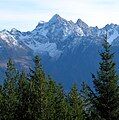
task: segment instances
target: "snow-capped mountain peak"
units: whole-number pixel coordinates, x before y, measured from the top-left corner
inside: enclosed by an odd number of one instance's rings
[[[78,19],[76,23],[79,27],[84,28],[88,28],[89,26],[84,22],[80,19]]]
[[[55,23],[65,21],[65,19],[64,19],[57,14],[55,14],[49,21],[49,23]]]
[[[83,42],[83,43],[88,41],[90,38],[90,42],[94,42],[97,44],[99,41],[99,37],[101,41],[101,36],[105,34],[105,30],[107,30],[108,36],[108,41],[112,44],[114,40],[118,41],[117,39],[119,36],[119,26],[115,24],[106,25],[105,27],[100,29],[97,27],[90,27],[84,22],[80,19],[79,18],[75,24],[73,21],[68,21],[57,14],[55,14],[48,22],[40,21],[36,27],[33,31],[24,32],[20,32],[20,31],[14,28],[10,31],[4,30],[0,32],[0,38],[10,45],[18,46],[22,44],[22,47],[26,46],[35,52],[41,53],[45,52],[49,54],[50,57],[60,57],[61,54],[66,50],[70,48],[73,49],[72,46],[72,44],[74,48]],[[97,39],[93,39],[96,38],[98,37],[98,42]],[[88,47],[88,44],[86,43],[87,45]]]
[[[8,45],[13,47],[14,46],[18,46],[18,42],[12,34],[8,31],[4,29],[3,31],[0,31],[0,36],[1,40],[7,43]]]
[[[12,35],[17,35],[21,33],[20,31],[14,28],[12,28],[10,32]]]
[[[41,21],[40,21],[36,27],[35,29],[37,29],[45,24],[47,22]]]

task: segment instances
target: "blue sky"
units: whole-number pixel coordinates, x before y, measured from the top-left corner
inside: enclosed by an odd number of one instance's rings
[[[119,0],[0,0],[0,30],[7,29],[9,30],[13,28],[16,28],[22,31],[33,30],[39,21],[47,21],[56,13],[60,15],[60,16],[69,20],[73,20],[74,22],[79,18],[86,22],[89,26],[95,26],[102,27],[109,23],[112,23],[119,24]]]

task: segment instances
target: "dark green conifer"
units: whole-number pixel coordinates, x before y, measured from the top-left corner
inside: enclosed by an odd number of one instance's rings
[[[23,70],[22,73],[20,75],[18,83],[18,101],[19,99],[17,109],[15,115],[16,113],[16,120],[27,120],[25,119],[30,120],[29,105],[29,95],[30,97],[29,92],[29,82],[27,78],[26,74]]]
[[[98,64],[100,65],[99,70],[97,73],[97,77],[94,75],[92,75],[94,87],[94,90],[91,89],[88,85],[84,84],[83,87],[83,95],[85,99],[86,103],[86,111],[88,114],[91,120],[118,120],[119,118],[119,87],[118,85],[119,79],[116,72],[115,67],[116,67],[114,62],[113,61],[114,54],[110,52],[111,46],[107,41],[107,37],[106,35],[103,45],[104,51],[101,53],[100,54],[102,61]]]
[[[64,92],[64,91],[63,87],[59,84],[59,86],[58,84],[56,90],[55,105],[55,112],[56,110],[55,115],[55,120],[57,119],[58,120],[68,120],[69,116],[67,115],[69,114],[68,109],[69,111],[68,106],[69,108],[66,96]]]
[[[9,120],[14,120],[15,118],[15,112],[17,108],[18,98],[17,85],[19,76],[18,72],[15,67],[13,61],[10,59],[7,64],[7,68],[6,72],[5,81],[3,87],[3,91],[4,99],[3,104],[4,102],[3,114],[4,112],[4,118],[2,119]]]
[[[3,89],[2,85],[0,85],[0,120],[2,120],[4,117],[3,109],[4,111],[3,107],[4,108],[3,100],[4,102]]]
[[[37,55],[34,59],[35,66],[33,71],[32,69],[31,71],[30,80],[30,111],[31,115],[33,118],[35,120],[39,119],[40,120],[46,120],[46,98],[47,84],[46,77],[41,65],[40,60],[38,56]]]
[[[83,102],[79,93],[76,85],[73,85],[71,90],[69,94],[69,101],[71,108],[71,120],[84,120],[84,113],[83,106]]]
[[[56,113],[55,109],[55,105],[56,101],[55,102],[56,94],[56,85],[55,81],[53,81],[49,76],[47,83],[48,83],[47,92],[46,99],[47,99],[46,103],[47,107],[46,116],[47,116],[47,120],[54,120],[55,118],[55,111]]]

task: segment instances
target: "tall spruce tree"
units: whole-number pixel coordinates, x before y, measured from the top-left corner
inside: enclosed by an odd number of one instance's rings
[[[46,120],[46,98],[47,84],[46,77],[41,65],[40,60],[38,56],[35,56],[34,61],[35,65],[34,70],[31,70],[30,81],[30,110],[31,116],[32,118],[30,119],[38,120],[36,119],[41,120]]]
[[[76,85],[74,84],[72,87],[72,88],[69,94],[69,101],[71,108],[71,120],[84,120],[85,118],[84,117],[83,102],[79,93]]]
[[[97,78],[96,76],[92,74],[93,82],[94,86],[94,90],[91,89],[88,85],[84,84],[83,83],[83,88],[82,92],[86,102],[86,106],[85,108],[87,115],[88,113],[88,118],[90,118],[92,120],[119,120],[119,88],[118,84],[119,80],[118,76],[116,73],[115,67],[115,63],[113,61],[114,53],[111,53],[110,48],[111,50],[111,46],[107,41],[107,35],[104,40],[103,46],[104,50],[100,55],[102,60],[99,64],[100,65],[99,70],[97,73]]]
[[[2,109],[3,111],[2,112],[4,113],[3,118],[5,120],[14,120],[15,118],[15,112],[17,107],[18,99],[17,84],[19,76],[18,72],[15,67],[13,61],[10,59],[7,64],[7,68],[6,72],[5,81],[3,86],[3,90],[4,102],[3,100],[4,107]]]
[[[56,85],[55,81],[53,81],[49,76],[48,78],[48,82],[47,80],[48,85],[47,90],[47,96],[46,94],[47,102],[46,100],[47,106],[47,111],[46,112],[47,120],[54,120],[55,119],[55,115],[56,109],[55,111],[56,100],[55,100],[57,92],[56,91]]]
[[[54,116],[55,119],[53,120],[69,120],[69,107],[66,96],[64,92],[64,90],[62,86],[61,85],[60,83],[59,85],[57,85],[56,89],[55,104],[54,103],[55,107],[55,118]]]
[[[17,109],[15,113],[16,114],[16,118],[14,119],[19,120],[27,120],[25,119],[30,120],[29,105],[29,95],[30,97],[29,92],[29,82],[27,78],[26,74],[23,70],[22,73],[20,75],[18,82],[18,104]]]
[[[3,89],[1,84],[0,87],[0,120],[1,120],[5,117],[2,116],[4,115],[3,112],[4,105],[3,102],[4,99],[3,94]]]

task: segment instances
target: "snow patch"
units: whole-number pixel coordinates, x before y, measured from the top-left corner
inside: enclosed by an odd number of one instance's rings
[[[0,31],[0,35],[1,39],[8,43],[8,45],[13,46],[11,45],[18,46],[18,42],[17,41],[14,37],[15,36],[13,36],[9,33],[6,31],[2,31],[1,33]]]
[[[119,35],[118,31],[115,30],[113,34],[110,36],[109,35],[108,42],[111,44],[112,43],[114,39],[116,39]]]
[[[43,43],[43,44],[39,42],[35,41],[34,40],[34,45],[32,42],[26,43],[25,44],[35,52],[41,52],[39,53],[44,52],[48,52],[49,54],[49,56],[54,57],[60,57],[60,55],[62,52],[57,49],[57,47],[56,43],[49,43],[51,42]]]

